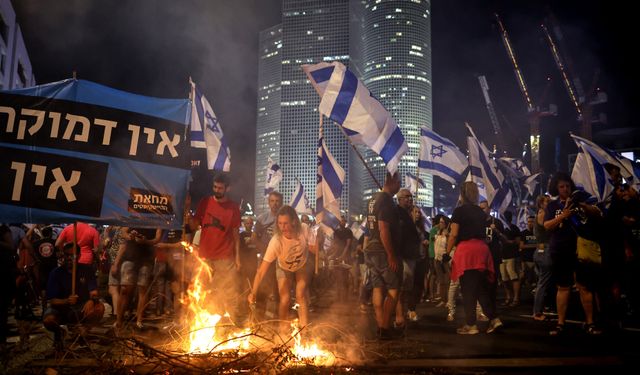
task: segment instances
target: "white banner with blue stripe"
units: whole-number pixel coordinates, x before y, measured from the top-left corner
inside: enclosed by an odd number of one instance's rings
[[[340,210],[340,199],[345,179],[345,172],[330,152],[324,141],[324,137],[320,137],[318,144],[318,156],[317,165],[318,169],[317,176],[316,199],[316,216],[318,223],[322,224],[324,229],[331,232],[338,227],[341,215]]]
[[[352,72],[339,62],[323,63],[313,65],[302,65],[303,69],[321,97],[319,108],[320,113],[330,118],[340,125],[355,143],[365,145],[378,154],[385,161],[388,172],[395,173],[401,158],[408,150],[408,146],[400,129],[390,114],[382,105],[357,78]]]
[[[453,142],[446,138],[425,127],[421,127],[421,145],[418,163],[419,168],[426,173],[430,173],[443,179],[454,185],[462,180],[462,175],[468,166],[468,162],[465,156]]]
[[[230,150],[227,143],[217,118],[209,102],[196,86],[194,82],[190,81],[191,85],[193,102],[191,121],[191,146],[195,148],[202,148],[206,149],[207,161],[207,169],[214,170],[229,172],[231,163],[230,156]]]

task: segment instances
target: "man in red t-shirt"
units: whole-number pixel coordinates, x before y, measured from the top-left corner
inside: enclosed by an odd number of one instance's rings
[[[77,244],[80,248],[80,255],[78,260],[78,264],[92,265],[94,252],[98,248],[99,242],[99,234],[96,229],[85,223],[77,222]],[[56,240],[55,245],[61,252],[65,243],[73,242],[74,238],[73,225],[69,225],[65,227]]]
[[[239,240],[239,227],[241,223],[240,213],[238,204],[228,199],[227,194],[229,184],[227,176],[223,174],[218,174],[214,177],[213,188],[213,196],[204,198],[199,202],[194,219],[194,229],[201,226],[201,234],[198,255],[206,260],[213,271],[213,277],[211,281],[214,292],[218,291],[225,296],[216,300],[224,300],[225,306],[219,307],[230,314],[232,319],[236,317],[238,301],[238,272],[240,265]]]

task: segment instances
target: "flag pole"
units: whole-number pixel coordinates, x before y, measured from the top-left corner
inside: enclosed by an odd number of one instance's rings
[[[319,275],[319,254],[320,250],[318,246],[317,246],[316,247],[315,260],[315,275]],[[319,139],[322,138],[323,134],[323,117],[322,113],[319,113]],[[318,231],[322,231],[322,228],[318,222]],[[317,237],[317,232],[316,235],[316,246],[318,244]],[[317,216],[317,211],[316,212],[316,218]],[[317,210],[317,206],[316,205],[316,210]]]
[[[73,227],[73,250],[72,263],[73,261],[72,268],[72,276],[71,295],[75,295],[76,293],[76,289],[77,259],[77,251],[78,247],[77,238],[77,222],[74,222]]]
[[[378,181],[370,168],[359,151],[353,143],[349,137],[344,130],[343,127],[336,123],[336,124],[353,149],[360,160],[363,164],[370,175],[380,190],[382,190],[382,186],[379,181]],[[322,113],[320,114],[321,120],[321,125],[322,123]]]

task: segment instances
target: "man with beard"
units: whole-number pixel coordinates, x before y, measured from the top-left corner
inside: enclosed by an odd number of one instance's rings
[[[213,178],[213,196],[203,198],[199,203],[194,217],[193,228],[201,227],[201,234],[199,246],[199,256],[204,259],[214,272],[211,282],[215,294],[217,292],[218,299],[223,300],[224,309],[221,313],[229,313],[233,321],[237,318],[238,294],[238,271],[240,267],[239,238],[239,229],[241,221],[239,205],[228,198],[229,182],[228,178],[225,174],[219,173]]]

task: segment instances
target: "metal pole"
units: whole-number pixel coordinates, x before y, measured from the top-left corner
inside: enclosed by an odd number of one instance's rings
[[[76,284],[77,264],[76,266],[77,260],[77,224],[78,223],[74,222],[73,227],[73,250],[72,263],[73,261],[72,268],[72,282],[71,295],[75,295],[76,293]]]

